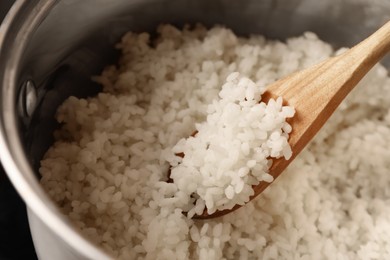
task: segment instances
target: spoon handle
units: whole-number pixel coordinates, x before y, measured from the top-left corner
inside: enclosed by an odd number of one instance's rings
[[[293,130],[290,135],[289,142],[293,152],[292,158],[287,161],[283,159],[274,160],[274,162],[270,169],[270,173],[276,178],[302,150],[309,142],[325,123],[342,101],[348,94],[377,62],[390,51],[390,22],[387,23],[370,36],[349,50],[339,55],[326,60],[314,66],[289,76],[272,84],[267,90],[267,94],[266,98],[282,96],[288,105],[295,107],[296,113],[290,122]],[[262,183],[254,188],[255,192],[254,198],[270,184],[266,183]]]
[[[366,75],[368,71],[386,55],[390,50],[390,20],[373,34],[346,52],[336,57],[338,62],[334,64],[332,70],[336,71],[340,69],[339,77],[344,76],[347,81],[340,89],[343,93],[343,95],[336,95],[341,102],[345,97],[362,78]]]
[[[385,24],[373,34],[357,45],[350,50],[352,56],[356,56],[357,59],[361,59],[356,62],[363,64],[361,66],[368,66],[368,70],[374,65],[390,51],[390,21]],[[364,70],[367,68],[363,68],[363,72]]]
[[[296,156],[314,136],[328,119],[341,102],[366,74],[384,55],[390,51],[390,22],[388,22],[373,34],[349,50],[335,57],[326,60],[314,66],[300,72],[294,74],[270,86],[267,90],[274,96],[281,96],[286,100],[288,104],[294,106],[296,110],[296,115],[291,121],[293,132],[290,136],[289,142],[295,155]]]

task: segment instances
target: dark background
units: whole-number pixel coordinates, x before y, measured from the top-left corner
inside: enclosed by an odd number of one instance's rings
[[[2,166],[0,164],[0,260],[36,260],[37,258],[34,249],[27,220],[26,209],[25,205],[13,187],[5,174]],[[0,0],[0,22],[1,22],[14,1],[12,0]]]

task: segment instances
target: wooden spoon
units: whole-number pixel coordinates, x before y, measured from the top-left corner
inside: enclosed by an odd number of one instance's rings
[[[390,51],[390,22],[388,22],[369,37],[351,49],[337,56],[326,60],[314,66],[288,76],[270,85],[262,97],[262,101],[267,102],[271,98],[283,97],[286,104],[295,108],[296,112],[295,116],[289,121],[293,129],[290,134],[289,141],[293,154],[289,161],[282,158],[274,160],[269,172],[275,179],[282,173],[291,162],[302,150],[320,129],[347,95],[365,75],[384,55]],[[206,219],[218,217],[231,212],[242,206],[237,205],[230,210],[217,211],[210,216],[205,209],[204,214],[193,216],[197,219]],[[257,185],[253,186],[254,194],[250,199],[250,201],[267,188],[271,184],[266,182],[261,182]]]

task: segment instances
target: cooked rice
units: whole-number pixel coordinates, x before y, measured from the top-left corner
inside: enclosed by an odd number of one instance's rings
[[[168,161],[172,167],[170,173],[170,177],[176,185],[179,191],[184,193],[189,197],[193,196],[195,201],[189,201],[195,205],[187,214],[190,219],[196,214],[201,215],[206,208],[210,215],[217,210],[232,209],[236,204],[244,205],[254,193],[252,187],[262,181],[269,182],[273,181],[273,177],[268,172],[269,167],[272,163],[272,158],[279,158],[283,156],[287,159],[291,158],[292,152],[288,142],[288,134],[292,130],[286,119],[294,116],[294,108],[283,106],[281,96],[277,100],[271,99],[266,103],[260,102],[261,94],[265,91],[265,87],[260,87],[248,78],[240,76],[237,71],[229,75],[219,94],[220,99],[214,101],[207,108],[207,121],[196,125],[196,136],[181,139],[174,147],[166,152]]]
[[[151,43],[148,34],[126,34],[118,46],[123,54],[118,66],[111,66],[95,79],[103,85],[104,91],[93,98],[84,99],[70,98],[58,109],[57,120],[64,125],[55,135],[56,141],[46,154],[41,163],[42,186],[83,234],[117,258],[126,259],[390,259],[390,160],[390,80],[384,67],[377,65],[342,104],[323,129],[274,184],[255,200],[233,213],[218,219],[207,221],[195,221],[187,218],[181,213],[192,208],[190,195],[175,183],[167,183],[168,160],[174,161],[174,153],[180,145],[174,148],[180,139],[190,136],[213,111],[207,107],[221,99],[218,95],[227,76],[236,71],[244,78],[249,77],[260,89],[279,78],[333,55],[332,48],[309,32],[300,37],[288,39],[285,43],[267,40],[261,36],[238,38],[229,29],[218,27],[207,30],[199,25],[194,29],[185,28],[181,31],[168,25],[158,27],[159,37]]]

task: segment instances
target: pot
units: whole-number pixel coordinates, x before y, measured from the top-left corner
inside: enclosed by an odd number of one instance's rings
[[[215,24],[223,24],[240,34],[260,33],[272,38],[283,39],[301,34],[306,31],[313,31],[336,48],[343,46],[351,46],[368,35],[390,18],[390,2],[386,0],[330,0],[326,1],[308,0],[243,0],[118,0],[114,1],[100,0],[19,0],[14,5],[0,28],[0,149],[1,161],[13,184],[28,206],[28,216],[32,234],[38,257],[45,260],[60,259],[108,259],[112,258],[80,235],[50,199],[40,185],[38,171],[40,159],[53,141],[52,133],[57,126],[54,116],[57,107],[70,95],[84,97],[96,94],[101,88],[90,81],[90,76],[99,73],[106,64],[114,63],[118,55],[112,47],[126,31],[152,31],[160,22],[168,22],[178,25],[200,22],[208,26]],[[389,67],[390,61],[385,59],[385,64]]]

